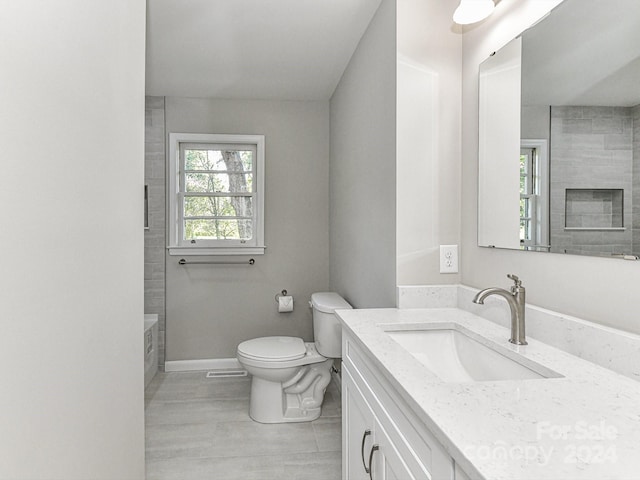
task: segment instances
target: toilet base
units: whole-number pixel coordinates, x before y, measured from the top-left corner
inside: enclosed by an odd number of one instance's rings
[[[249,414],[254,421],[261,423],[276,423],[309,422],[318,418],[321,413],[321,407],[325,391],[331,379],[330,370],[333,363],[332,358],[320,363],[304,366],[293,379],[283,383],[270,381],[254,376],[252,378]]]

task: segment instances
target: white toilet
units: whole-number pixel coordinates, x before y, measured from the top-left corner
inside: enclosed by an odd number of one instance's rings
[[[262,423],[305,422],[314,420],[320,416],[325,390],[331,379],[331,370],[333,359],[341,357],[341,324],[333,312],[337,309],[353,308],[340,296],[333,292],[312,293],[311,301],[315,342],[306,343],[299,337],[278,336],[255,338],[241,343],[237,349],[237,358],[240,363],[252,376],[249,414],[253,420]]]

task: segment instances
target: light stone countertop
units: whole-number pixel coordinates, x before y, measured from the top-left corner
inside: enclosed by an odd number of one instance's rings
[[[461,467],[473,478],[479,477],[488,480],[603,480],[640,480],[640,383],[602,367],[530,338],[528,346],[516,346],[508,343],[509,331],[503,327],[459,308],[431,308],[427,309],[370,309],[337,311],[345,329],[352,334],[377,367]],[[384,332],[385,329],[413,328],[434,323],[456,324],[497,344],[563,376],[559,378],[451,383],[445,383]]]

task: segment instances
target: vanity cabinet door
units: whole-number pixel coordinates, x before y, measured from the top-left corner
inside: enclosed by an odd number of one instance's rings
[[[371,451],[374,444],[374,433],[375,421],[373,412],[355,383],[347,368],[342,369],[342,406],[343,411],[342,426],[343,458],[343,480],[370,480],[368,463]]]
[[[380,423],[376,423],[374,440],[378,450],[373,452],[371,480],[430,480],[429,475],[423,471],[415,471],[407,464],[391,439]]]

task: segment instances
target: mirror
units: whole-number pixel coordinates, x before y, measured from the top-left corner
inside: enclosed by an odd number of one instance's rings
[[[483,62],[479,72],[479,156],[478,241],[480,246],[560,253],[634,258],[640,255],[640,2],[636,0],[565,0],[546,17]]]

